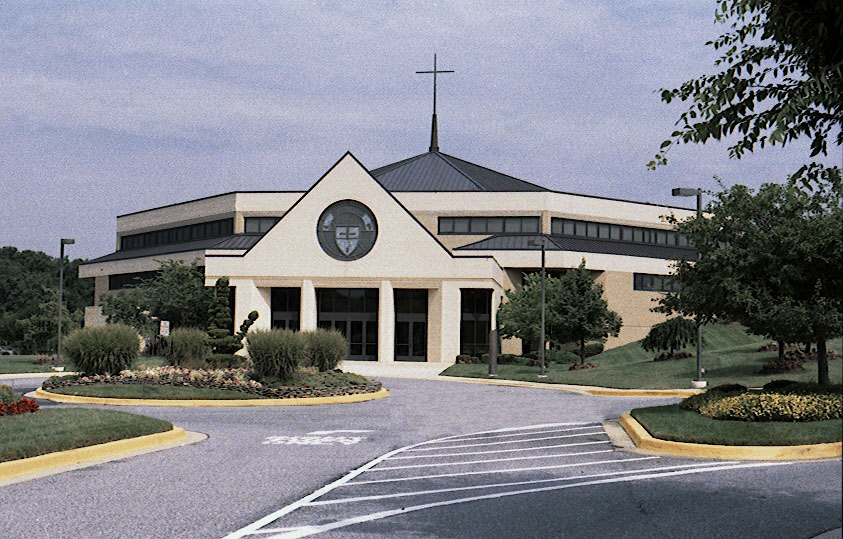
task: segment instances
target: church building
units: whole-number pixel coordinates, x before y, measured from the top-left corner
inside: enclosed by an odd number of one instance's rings
[[[652,300],[670,286],[671,258],[695,258],[695,250],[661,218],[670,213],[682,218],[694,215],[690,210],[639,202],[554,191],[439,151],[434,111],[430,151],[371,170],[347,152],[308,191],[237,191],[117,216],[116,251],[80,266],[80,277],[94,279],[96,304],[102,294],[117,292],[155,274],[161,260],[198,261],[209,286],[225,275],[233,288],[235,325],[255,309],[260,315],[253,328],[337,329],[347,336],[349,360],[454,362],[458,354],[480,355],[487,352],[490,329],[495,327],[497,310],[508,290],[520,287],[525,274],[539,271],[543,244],[549,275],[558,275],[583,261],[602,286],[608,305],[624,319],[620,335],[607,341],[607,348],[640,339],[665,316],[651,312]],[[524,345],[518,339],[504,340],[502,352],[521,353]],[[94,323],[100,310],[96,305],[86,311],[86,323]]]

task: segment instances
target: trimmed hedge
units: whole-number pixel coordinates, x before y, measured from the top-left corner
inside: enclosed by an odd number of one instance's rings
[[[168,359],[171,365],[188,368],[200,368],[205,365],[205,361],[209,354],[210,350],[207,334],[202,330],[195,328],[176,328],[172,332],[168,340]]]
[[[298,366],[305,363],[308,358],[307,344],[303,334],[285,329],[275,329],[271,330],[257,330],[247,335],[248,353],[252,362],[254,374],[259,378],[274,376],[284,380],[290,379]]]
[[[125,369],[129,368],[138,357],[139,347],[139,338],[137,332],[130,327],[122,324],[109,324],[104,326],[84,328],[72,332],[63,343],[65,357],[74,364],[77,370],[89,374],[116,374]]]
[[[321,328],[314,331],[303,332],[306,346],[309,365],[315,367],[321,372],[333,370],[337,367],[338,363],[347,356],[348,346],[346,338],[339,332],[335,330],[326,330]]]

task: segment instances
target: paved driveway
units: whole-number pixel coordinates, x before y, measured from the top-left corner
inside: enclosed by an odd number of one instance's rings
[[[259,409],[119,408],[167,419],[182,427],[210,435],[205,442],[0,488],[0,515],[6,537],[222,537],[239,531],[271,531],[254,537],[324,531],[329,536],[436,537],[673,537],[678,536],[809,537],[840,525],[841,460],[765,466],[654,458],[613,450],[598,423],[636,406],[659,402],[651,399],[603,398],[556,391],[420,380],[382,379],[391,394],[390,398],[351,405]],[[318,499],[311,493],[333,483]],[[366,468],[350,478],[349,472]]]

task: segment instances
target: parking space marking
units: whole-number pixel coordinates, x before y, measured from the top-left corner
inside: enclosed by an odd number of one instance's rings
[[[499,462],[525,460],[530,460],[546,458],[558,458],[594,454],[607,452],[607,451],[595,451],[571,453],[565,453],[503,458],[481,460],[440,463],[432,463],[411,465],[375,468],[371,472],[429,467],[453,466]],[[582,445],[601,444],[612,443],[605,441],[589,442],[581,444],[569,444],[572,445]],[[609,449],[608,453],[614,451]]]
[[[372,460],[322,488],[228,535],[225,539],[238,539],[252,535],[276,538],[304,537],[410,512],[478,501],[582,487],[748,468],[788,465],[792,462],[736,462],[654,463],[662,457],[654,455],[631,455],[613,448],[597,449],[597,445],[611,443],[600,425],[567,423],[535,425],[456,435],[422,442],[391,451]],[[411,475],[414,469],[465,466],[450,473]],[[540,465],[509,468],[485,465],[531,460]],[[396,466],[398,459],[439,459]],[[544,440],[572,439],[570,443],[540,445]],[[557,452],[560,447],[590,446],[574,452]],[[384,477],[376,472],[391,472],[394,476],[375,480],[369,477]],[[461,449],[488,446],[495,448],[465,451]],[[592,436],[590,440],[575,441],[577,436]],[[470,460],[459,462],[459,457],[474,455]],[[395,508],[397,503],[413,503],[417,504]],[[283,518],[300,509],[296,517]],[[503,446],[521,443],[524,447]],[[553,459],[542,463],[536,459]]]
[[[425,448],[411,449],[406,451],[413,451],[417,452],[424,451],[431,451],[443,449],[455,449],[473,447],[508,444],[523,443],[564,438],[571,437],[571,435],[561,435],[559,436],[554,436],[521,440],[513,440],[481,443],[477,444],[467,444],[455,446],[446,446],[431,448]],[[598,434],[597,432],[589,434]]]
[[[519,452],[533,451],[551,449],[562,447],[568,447],[575,444],[558,444],[556,445],[542,446],[527,448],[503,449],[484,451],[478,451],[429,455],[422,455],[400,456],[392,457],[386,460],[416,459],[431,458],[455,456],[474,455],[498,453]],[[596,443],[611,443],[608,440]]]
[[[642,474],[631,476],[581,482],[577,483],[511,491],[434,502],[362,515],[339,521],[316,526],[310,526],[309,529],[285,533],[271,537],[273,539],[292,539],[329,531],[357,524],[374,521],[401,514],[450,505],[535,493],[567,489],[582,486],[625,482],[662,477],[666,477],[732,469],[777,466],[792,464],[789,462],[764,462],[727,466],[714,465],[710,467],[649,474]]]
[[[622,470],[622,471],[554,478],[489,484],[426,490],[378,495],[352,497],[310,502],[307,506],[318,506],[384,499],[442,493],[505,487],[566,481],[640,473],[642,470]],[[663,471],[712,466],[711,463],[696,463],[685,465],[674,465],[647,469],[648,472]],[[738,464],[733,461],[722,464]]]
[[[571,463],[556,465],[492,470],[465,472],[460,472],[449,474],[441,474],[405,477],[376,480],[368,480],[349,482],[339,486],[353,486],[357,485],[408,481],[429,479],[491,474],[502,473],[507,473],[568,468],[578,466],[585,466],[620,463],[645,460],[652,460],[662,458],[657,456],[649,456],[645,457],[637,457],[624,459],[589,461],[590,462]],[[613,453],[615,450],[605,450],[598,453]]]

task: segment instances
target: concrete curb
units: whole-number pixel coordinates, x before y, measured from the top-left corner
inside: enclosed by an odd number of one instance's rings
[[[0,463],[0,482],[4,483],[8,480],[22,476],[36,474],[41,475],[57,468],[69,467],[90,461],[125,457],[135,453],[158,449],[168,445],[176,444],[187,439],[187,434],[182,428],[174,426],[170,431],[120,440],[27,458]]]
[[[735,460],[797,460],[818,459],[840,457],[843,453],[843,443],[839,442],[808,445],[784,446],[731,446],[669,441],[652,437],[648,431],[628,413],[622,415],[619,422],[635,444],[637,448],[668,455],[687,457]]]
[[[565,384],[557,384],[500,379],[490,379],[444,376],[441,376],[434,379],[446,381],[451,381],[520,387],[560,390],[597,396],[628,397],[652,397],[656,398],[687,397],[704,392],[704,390],[694,389],[623,389]]]
[[[58,376],[64,376],[80,374],[76,372],[62,372],[48,371],[50,372],[29,373],[0,374],[0,380],[20,379],[31,378],[48,378]]]
[[[316,397],[277,399],[210,400],[125,399],[67,395],[48,392],[39,387],[35,393],[35,397],[68,404],[83,404],[121,406],[155,406],[178,407],[230,407],[283,406],[301,406],[356,403],[388,397],[389,392],[382,388],[378,392],[327,397]]]

